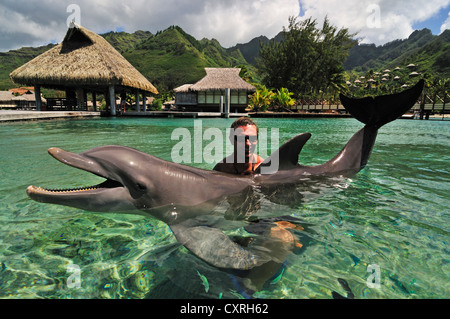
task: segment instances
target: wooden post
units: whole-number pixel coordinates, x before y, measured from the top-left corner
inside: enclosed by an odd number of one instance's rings
[[[40,86],[36,85],[35,88],[35,95],[36,105],[36,109],[37,111],[41,111],[41,93]]]
[[[142,95],[143,99],[143,111],[145,112],[147,111],[146,98],[146,94],[144,91]]]
[[[225,89],[225,105],[224,116],[225,118],[229,118],[230,108],[230,103],[231,93],[229,88]]]
[[[77,88],[76,91],[77,105],[77,109],[78,111],[82,110],[83,106],[84,106],[84,102],[85,98],[84,91],[82,88]]]
[[[136,93],[136,111],[139,112],[140,112],[140,97],[139,90],[137,90]]]
[[[112,116],[116,116],[116,104],[115,93],[115,89],[113,85],[111,85],[110,87],[109,85],[109,90],[110,104],[111,114]]]
[[[96,93],[94,90],[92,93],[93,110],[95,113],[97,110],[97,104]]]
[[[67,88],[66,91],[66,101],[65,106],[64,104],[66,110],[73,110],[73,106],[74,107],[77,105],[72,105],[73,100],[76,100],[76,92],[71,89]]]

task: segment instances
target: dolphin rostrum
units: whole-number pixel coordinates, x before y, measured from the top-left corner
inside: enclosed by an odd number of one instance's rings
[[[264,161],[259,172],[252,176],[240,176],[196,168],[163,160],[131,148],[119,146],[102,146],[77,154],[54,148],[48,149],[51,156],[65,164],[86,171],[106,179],[102,184],[80,189],[51,190],[33,186],[27,187],[27,193],[30,198],[39,202],[70,206],[92,212],[120,212],[139,213],[159,219],[169,225],[178,241],[200,258],[218,268],[247,270],[284,256],[276,256],[279,249],[271,249],[265,244],[244,247],[233,241],[212,221],[217,214],[214,210],[217,205],[228,198],[250,191],[255,188],[276,187],[288,184],[295,184],[298,180],[309,176],[326,175],[336,175],[351,176],[363,168],[367,163],[375,141],[378,129],[385,124],[396,119],[410,109],[418,99],[423,89],[424,81],[420,80],[416,85],[409,89],[397,94],[357,99],[340,96],[343,105],[355,118],[365,124],[333,159],[321,165],[315,166],[303,166],[298,163],[298,157],[302,148],[312,135],[308,133],[301,134],[289,140]]]

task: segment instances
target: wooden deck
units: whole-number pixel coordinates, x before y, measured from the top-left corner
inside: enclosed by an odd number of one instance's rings
[[[128,111],[117,116],[130,117],[150,117],[173,118],[180,118],[184,117],[191,118],[219,118],[223,115],[219,112],[205,112],[183,111],[152,111],[142,112],[132,111]],[[240,117],[244,117],[248,116],[248,113],[229,113],[229,117],[232,118]]]
[[[101,112],[93,112],[71,111],[57,111],[53,112],[39,111],[32,111],[10,110],[0,110],[0,122],[28,121],[37,120],[64,119],[62,118],[80,118],[99,117]]]

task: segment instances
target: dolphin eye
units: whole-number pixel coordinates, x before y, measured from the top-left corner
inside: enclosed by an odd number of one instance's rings
[[[145,185],[141,183],[137,183],[137,188],[142,191],[146,191],[147,189],[146,185]]]

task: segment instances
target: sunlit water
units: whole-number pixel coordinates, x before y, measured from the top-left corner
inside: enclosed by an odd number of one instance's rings
[[[49,147],[59,147],[72,152],[81,152],[97,146],[115,144],[129,146],[170,161],[172,148],[180,141],[170,140],[173,130],[182,126],[194,132],[194,119],[90,119],[1,124],[0,129],[0,298],[241,298],[240,291],[230,275],[206,264],[177,243],[169,227],[159,221],[137,215],[95,214],[61,206],[36,203],[27,198],[25,191],[28,185],[59,187],[84,186],[101,182],[100,178],[57,162],[46,153]],[[439,121],[416,121],[398,120],[383,127],[380,131],[368,166],[353,178],[339,181],[315,197],[293,205],[277,204],[280,215],[298,217],[305,230],[293,232],[303,244],[303,249],[287,257],[284,270],[275,280],[271,280],[253,297],[264,298],[332,298],[333,290],[345,297],[346,293],[337,278],[345,279],[356,298],[449,298],[449,242],[450,123]],[[257,119],[260,128],[278,128],[280,144],[302,131],[314,134],[299,157],[302,164],[315,165],[331,159],[362,125],[353,119]],[[233,120],[208,119],[201,122],[203,130],[213,127],[225,130]],[[203,162],[189,165],[210,169],[215,165]],[[260,209],[271,209],[266,202]]]

